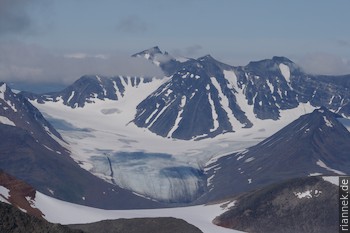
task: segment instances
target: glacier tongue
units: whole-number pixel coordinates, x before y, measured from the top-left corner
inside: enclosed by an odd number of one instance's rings
[[[122,187],[133,191],[144,196],[161,201],[182,202],[188,202],[192,201],[200,195],[203,189],[202,172],[198,169],[185,163],[179,163],[172,155],[159,153],[129,152],[119,152],[115,153],[107,152],[103,152],[105,157],[99,155],[91,157],[94,167],[91,171],[97,174],[104,174],[104,178],[110,177],[110,181]]]

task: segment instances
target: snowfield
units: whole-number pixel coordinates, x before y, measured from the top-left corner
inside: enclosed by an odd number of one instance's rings
[[[238,233],[242,231],[238,231],[217,226],[212,223],[213,219],[227,210],[226,208],[220,208],[221,204],[202,206],[197,206],[177,208],[158,209],[146,210],[106,210],[93,208],[70,203],[52,198],[38,192],[37,191],[34,206],[39,209],[44,213],[46,219],[52,223],[69,224],[78,224],[95,222],[103,220],[125,218],[123,219],[138,218],[165,217],[172,217],[182,219],[197,227],[205,233]],[[229,203],[222,203],[227,206],[233,206]]]
[[[236,201],[230,201],[223,203],[211,205],[204,205],[185,207],[174,208],[154,209],[132,210],[105,210],[79,205],[63,201],[47,196],[39,192],[36,192],[35,200],[30,201],[32,207],[40,209],[44,215],[44,218],[50,222],[64,224],[79,224],[90,223],[104,220],[108,220],[124,218],[124,219],[139,218],[166,217],[172,217],[182,219],[197,227],[205,233],[238,233],[243,232],[217,226],[212,223],[212,220],[226,211],[235,205]],[[0,201],[7,203],[10,203],[5,199],[9,198],[9,190],[1,185],[0,187]],[[339,185],[339,176],[324,176],[323,179],[336,185]],[[300,198],[310,197],[312,191],[304,191],[306,192],[294,194]],[[319,196],[319,191],[314,190],[311,195]]]

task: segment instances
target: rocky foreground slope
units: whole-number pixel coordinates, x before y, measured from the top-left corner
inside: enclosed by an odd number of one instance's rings
[[[213,222],[218,225],[225,227],[252,233],[323,233],[338,232],[339,223],[338,212],[338,186],[326,181],[320,177],[306,177],[275,184],[250,192],[241,195],[236,199],[235,206],[225,213],[215,219]]]

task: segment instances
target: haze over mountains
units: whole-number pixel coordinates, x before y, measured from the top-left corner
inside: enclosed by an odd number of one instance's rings
[[[42,193],[67,201],[101,208],[118,209],[151,208],[200,204],[217,201],[290,179],[319,175],[349,175],[349,157],[350,133],[338,118],[350,118],[350,75],[338,76],[310,75],[306,73],[297,65],[285,57],[278,57],[250,63],[246,66],[236,67],[219,62],[209,55],[197,59],[187,58],[175,58],[155,47],[132,55],[146,58],[164,71],[165,77],[141,77],[85,75],[61,91],[42,94],[23,92],[15,94],[5,83],[0,83],[0,121],[1,141],[0,168],[32,185]]]

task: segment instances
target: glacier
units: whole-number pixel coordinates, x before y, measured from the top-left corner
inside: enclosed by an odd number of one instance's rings
[[[106,100],[95,99],[92,103],[88,103],[82,108],[74,108],[64,105],[63,101],[39,103],[35,101],[30,101],[44,114],[46,119],[54,126],[68,144],[64,146],[71,152],[72,158],[83,168],[106,181],[120,186],[152,199],[169,202],[188,202],[200,195],[206,185],[203,168],[210,159],[247,148],[258,143],[278,130],[305,112],[312,111],[313,107],[308,104],[302,104],[296,109],[282,111],[280,121],[254,119],[254,128],[242,128],[233,133],[228,133],[201,140],[180,140],[158,136],[143,128],[139,128],[131,122],[135,113],[136,105],[151,92],[153,92],[149,85],[146,92],[140,88],[133,91],[127,89],[123,98],[119,100]],[[153,91],[158,84],[148,83],[153,86]],[[113,170],[113,177],[111,177],[111,166]]]

